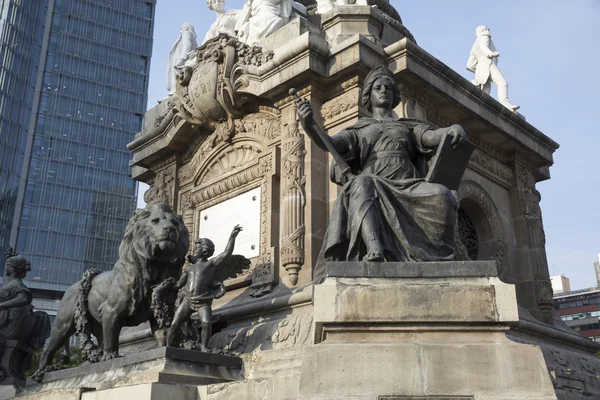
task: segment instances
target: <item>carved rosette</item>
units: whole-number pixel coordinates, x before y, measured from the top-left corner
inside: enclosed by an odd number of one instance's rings
[[[305,191],[304,156],[305,156],[304,139],[298,127],[298,122],[296,118],[296,106],[294,102],[288,111],[288,116],[294,120],[285,124],[282,139],[282,163],[283,177],[282,187],[282,212],[283,220],[281,244],[281,263],[286,270],[292,285],[296,285],[298,281],[298,274],[304,263],[304,236],[305,232],[304,215],[304,209],[306,204]]]
[[[175,165],[165,168],[157,172],[154,181],[144,195],[144,201],[148,204],[165,203],[173,206],[175,183]]]
[[[505,262],[506,246],[504,228],[497,208],[492,198],[479,184],[468,180],[461,182],[458,191],[461,201],[469,199],[479,206],[485,216],[486,221],[473,221],[475,225],[483,223],[489,224],[493,238],[493,247],[494,257],[497,263],[499,276],[502,277],[505,271]],[[464,259],[470,259],[466,247],[460,242],[458,232],[456,232],[457,242],[457,253]]]

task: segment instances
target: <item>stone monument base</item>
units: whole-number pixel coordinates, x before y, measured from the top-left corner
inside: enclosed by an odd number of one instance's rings
[[[132,354],[124,357],[92,364],[87,364],[74,368],[47,373],[40,384],[30,383],[17,398],[34,400],[97,400],[120,399],[142,400],[146,399],[197,400],[198,386],[238,380],[241,379],[242,359],[235,357],[219,355],[168,347],[163,347],[136,354]]]
[[[550,372],[543,348],[524,339],[516,341],[511,333],[520,322],[514,286],[499,281],[494,262],[476,261],[470,262],[388,263],[327,263],[327,279],[322,284],[314,286],[313,304],[304,305],[312,315],[311,343],[274,349],[267,341],[239,358],[206,354],[171,348],[162,348],[134,354],[115,360],[47,374],[41,385],[29,385],[19,399],[97,399],[274,400],[342,400],[557,400],[556,381],[559,376]],[[231,342],[259,340],[267,330],[272,342],[289,340],[300,333],[301,326],[290,323],[272,331],[257,323],[254,335],[231,335]],[[559,399],[593,399],[588,390],[581,389],[578,397],[559,395]]]
[[[327,264],[327,277],[323,284],[314,287],[314,344],[285,352],[275,350],[253,353],[251,358],[244,356],[246,380],[204,387],[199,398],[213,400],[240,399],[280,399],[423,400],[526,400],[555,400],[556,396],[540,346],[512,342],[505,334],[519,319],[514,286],[499,281],[494,262],[396,263],[340,263]]]

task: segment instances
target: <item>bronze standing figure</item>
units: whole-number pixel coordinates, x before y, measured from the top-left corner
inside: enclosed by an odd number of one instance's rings
[[[224,252],[215,257],[210,258],[214,253],[214,245],[211,240],[204,238],[197,239],[192,265],[185,270],[177,284],[177,288],[183,288],[183,295],[167,335],[167,346],[175,346],[176,336],[183,324],[187,322],[194,312],[197,313],[201,326],[201,334],[200,347],[202,352],[209,352],[209,341],[212,335],[212,301],[223,296],[226,291],[222,281],[228,278],[236,277],[239,272],[250,267],[250,261],[241,255],[232,255],[235,245],[235,240],[242,228],[236,224],[231,233]]]

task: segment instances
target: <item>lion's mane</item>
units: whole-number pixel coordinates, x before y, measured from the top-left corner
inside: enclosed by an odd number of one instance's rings
[[[140,300],[150,297],[150,284],[157,284],[161,282],[152,282],[150,264],[156,261],[154,252],[156,243],[152,243],[147,234],[146,226],[153,211],[158,210],[174,216],[178,222],[179,239],[170,259],[160,263],[160,281],[170,277],[179,278],[189,247],[189,231],[184,225],[182,217],[174,212],[168,204],[152,204],[143,209],[137,209],[131,217],[125,230],[124,236],[119,248],[119,258],[114,269],[119,270],[124,278],[130,281],[129,287],[132,291],[132,299],[131,310],[135,309]]]

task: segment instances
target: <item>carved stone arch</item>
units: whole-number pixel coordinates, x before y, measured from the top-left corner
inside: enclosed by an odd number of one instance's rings
[[[231,143],[223,143],[215,148],[212,152],[208,154],[204,162],[200,164],[193,178],[194,186],[198,187],[223,178],[236,173],[246,168],[250,165],[258,163],[259,156],[266,151],[265,145],[255,138],[244,137],[240,138],[236,137]]]
[[[460,201],[460,205],[459,218],[465,218],[469,220],[458,221],[456,234],[457,240],[457,257],[464,259],[473,259],[467,253],[464,243],[460,243],[460,236],[469,233],[463,232],[459,232],[459,228],[466,229],[473,229],[476,236],[477,244],[477,253],[475,259],[494,259],[497,261],[499,277],[503,277],[505,269],[505,262],[506,246],[505,231],[497,208],[492,198],[483,187],[472,181],[462,181],[458,190]],[[461,217],[460,213],[464,213]]]

